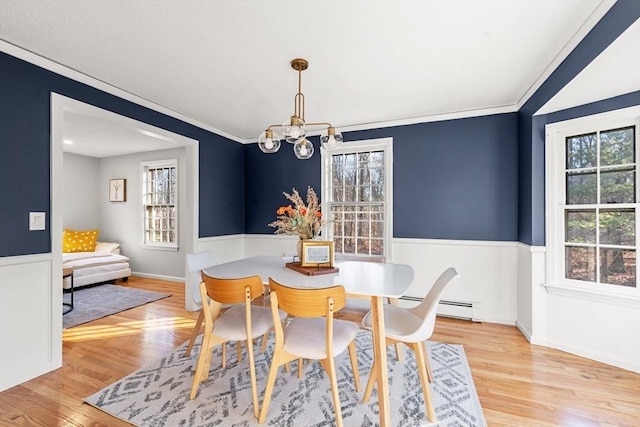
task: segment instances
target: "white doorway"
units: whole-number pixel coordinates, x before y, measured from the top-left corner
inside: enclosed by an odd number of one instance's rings
[[[88,123],[92,120],[105,122],[114,127],[120,127],[123,131],[136,133],[146,138],[146,142],[138,144],[137,143],[117,144],[111,139],[107,147],[100,147],[100,138],[93,138],[93,146],[84,148],[93,152],[96,157],[119,155],[176,148],[185,148],[185,183],[186,203],[182,220],[185,224],[180,245],[183,253],[193,252],[198,237],[199,199],[198,194],[199,190],[199,141],[126,117],[99,108],[52,92],[51,99],[51,205],[50,231],[52,250],[51,284],[60,283],[62,267],[63,197],[64,192],[63,179],[63,152],[75,150],[77,154],[83,154],[77,146],[65,151],[64,140],[68,135],[64,128],[72,122],[77,123],[78,117],[84,118]],[[52,322],[51,334],[53,338],[51,344],[52,355],[62,361],[62,319]],[[53,292],[52,305],[52,313],[61,312],[62,292]]]

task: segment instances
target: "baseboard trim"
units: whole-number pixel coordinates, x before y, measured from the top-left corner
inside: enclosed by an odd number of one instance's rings
[[[153,274],[138,272],[134,272],[132,271],[131,275],[141,277],[157,279],[170,281],[177,282],[185,282],[185,278],[183,277],[178,277],[163,275]]]

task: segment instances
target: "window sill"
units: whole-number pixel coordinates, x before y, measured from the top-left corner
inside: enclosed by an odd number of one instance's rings
[[[589,301],[621,306],[640,310],[640,297],[637,295],[624,295],[579,288],[554,284],[543,284],[548,294],[581,299]]]
[[[142,244],[141,247],[142,249],[155,250],[162,251],[175,252],[179,251],[179,246],[160,245],[146,244]]]

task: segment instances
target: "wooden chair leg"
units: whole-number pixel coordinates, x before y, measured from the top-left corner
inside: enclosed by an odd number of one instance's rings
[[[211,353],[210,342],[210,336],[206,335],[203,339],[203,342],[201,348],[198,358],[191,391],[190,396],[190,400],[194,399],[197,393],[199,385],[209,367],[206,363],[207,359],[207,353]]]
[[[257,419],[259,415],[259,406],[257,389],[257,385],[255,367],[253,349],[253,344],[251,339],[247,339],[247,350],[250,368],[250,374],[252,389],[253,401],[254,411],[254,415]]]
[[[198,317],[195,325],[187,348],[184,354],[185,357],[189,357],[196,339],[200,332],[204,318],[204,314],[203,309],[200,309]]]
[[[400,343],[395,343],[394,347],[395,351],[396,359],[398,362],[402,362],[404,359],[404,354],[400,345]],[[388,298],[387,301],[389,305],[398,306],[398,299],[394,298]]]
[[[401,348],[400,343],[398,343],[394,344],[396,359],[399,362],[403,362],[404,358],[404,354]]]
[[[269,335],[271,331],[268,331],[263,335],[262,340],[261,347],[261,351],[262,353],[266,352],[266,348]]]
[[[341,411],[341,406],[339,397],[339,393],[337,383],[335,365],[334,358],[330,357],[322,360],[320,362],[327,372],[330,380],[331,387],[335,413],[336,417],[336,423],[337,427],[342,427],[343,423]]]
[[[428,352],[427,342],[420,343],[423,347],[424,351],[424,355],[427,372],[427,376],[430,383],[433,383],[433,373],[432,373],[429,361]]]
[[[353,340],[348,347],[349,354],[351,362],[354,379],[354,381],[356,392],[359,392],[361,387],[360,383],[358,363],[357,362],[357,357],[355,343]]]
[[[303,375],[303,366],[304,362],[303,358],[298,358],[298,378],[301,379],[302,379]]]
[[[375,359],[373,364],[372,364],[369,376],[363,397],[363,401],[364,403],[368,402],[371,396],[373,389],[374,386],[377,380],[377,365],[376,367],[377,362]]]
[[[412,345],[412,346],[416,356],[416,361],[422,386],[428,421],[435,423],[436,421],[435,411],[432,403],[430,389],[425,359],[423,343],[419,342]]]
[[[242,343],[243,342],[239,341],[236,343],[237,355],[237,360],[239,364],[242,360]],[[249,341],[248,339],[247,342]]]
[[[260,411],[258,422],[262,425],[264,423],[272,395],[273,390],[278,369],[280,365],[280,358],[281,350],[277,349],[276,350],[273,356],[268,376],[262,404]]]

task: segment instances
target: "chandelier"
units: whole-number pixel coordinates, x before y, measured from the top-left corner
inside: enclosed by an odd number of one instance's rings
[[[294,114],[282,124],[271,125],[258,137],[258,146],[265,153],[274,153],[278,151],[281,145],[281,138],[274,129],[280,129],[286,142],[294,145],[294,152],[297,158],[302,159],[309,159],[314,154],[314,146],[306,137],[307,131],[307,127],[315,127],[326,126],[325,130],[320,134],[320,141],[323,148],[330,150],[336,148],[342,143],[343,139],[342,134],[335,129],[330,123],[319,122],[315,123],[306,123],[304,112],[304,96],[301,91],[301,78],[302,72],[308,68],[308,61],[301,58],[297,58],[291,61],[291,67],[298,72],[298,91],[295,96],[294,101]]]

